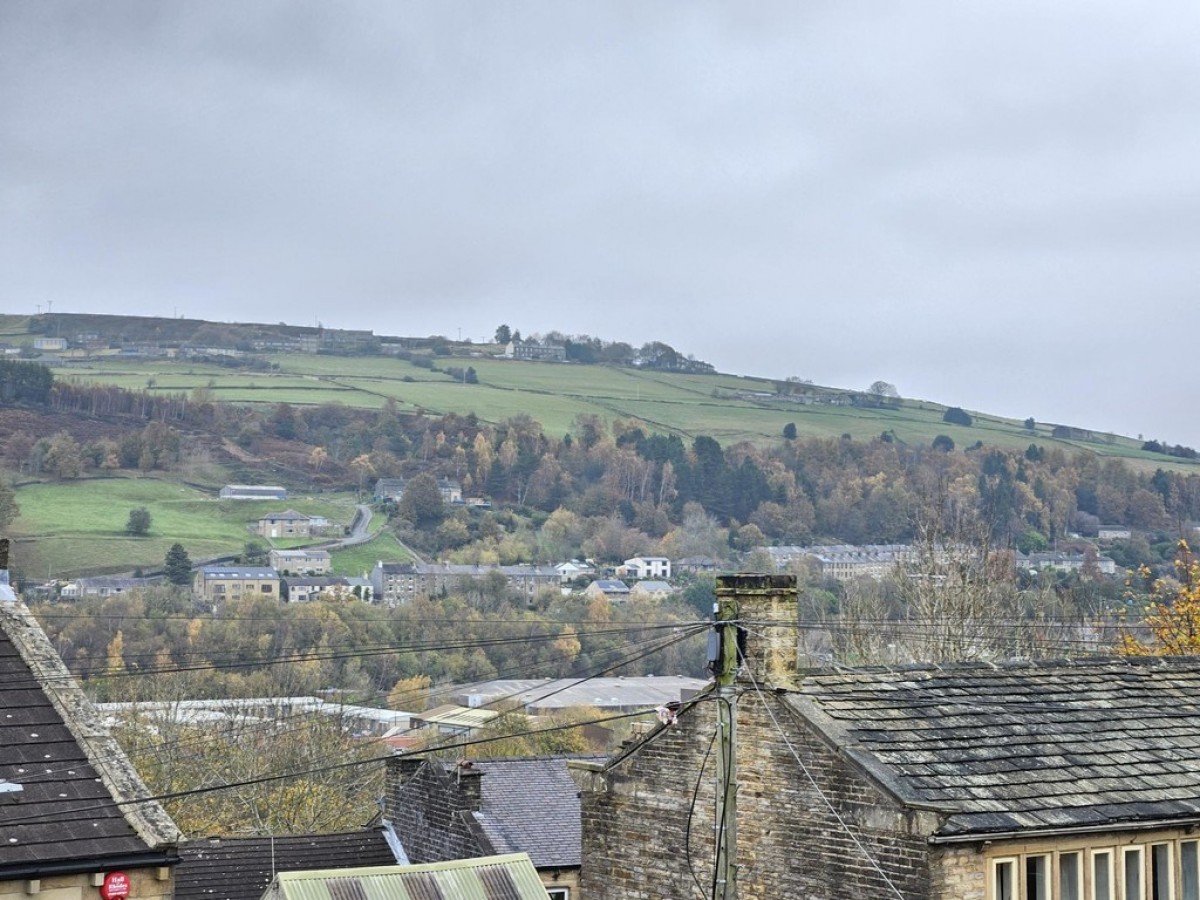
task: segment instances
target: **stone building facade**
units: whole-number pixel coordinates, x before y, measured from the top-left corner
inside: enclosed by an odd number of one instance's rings
[[[746,655],[733,689],[737,728],[737,882],[741,898],[984,900],[1200,900],[1200,658],[1105,659],[800,672],[795,667],[795,591],[789,576],[731,576],[718,579],[718,596],[735,594]],[[716,747],[719,694],[711,688],[606,762],[571,764],[582,790],[583,856],[580,887],[589,899],[620,900],[713,896]]]

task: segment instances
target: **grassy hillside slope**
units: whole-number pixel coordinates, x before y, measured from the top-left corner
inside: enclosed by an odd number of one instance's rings
[[[943,423],[943,405],[907,399],[891,410],[822,404],[804,405],[776,396],[776,383],[767,379],[726,375],[688,375],[628,368],[504,360],[481,356],[437,357],[438,368],[475,368],[479,383],[473,384],[393,358],[328,356],[297,353],[267,357],[278,369],[259,373],[188,361],[95,359],[56,368],[55,377],[165,392],[209,389],[215,399],[238,403],[342,404],[375,409],[391,398],[404,411],[474,413],[484,421],[496,422],[524,413],[541,422],[550,435],[567,433],[577,415],[586,414],[637,421],[647,431],[676,432],[686,437],[707,433],[722,442],[778,440],[786,423],[793,422],[801,436],[850,436],[857,440],[871,439],[890,429],[899,441],[926,445],[938,434],[948,434],[961,449],[981,440],[985,445],[1022,449],[1032,442],[1126,458],[1135,465],[1195,468],[1194,464],[1142,451],[1138,442],[1122,436],[1097,433],[1092,440],[1063,440],[1052,437],[1050,425],[1041,424],[1031,433],[1018,421],[972,411],[976,423],[969,428]],[[808,387],[822,397],[847,395],[836,389]]]

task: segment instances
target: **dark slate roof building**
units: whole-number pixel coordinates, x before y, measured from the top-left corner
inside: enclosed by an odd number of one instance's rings
[[[398,863],[382,827],[334,834],[219,839],[194,841],[182,846],[176,873],[175,900],[259,900],[278,872],[339,869],[363,866],[392,866]]]
[[[170,896],[172,867],[177,858],[178,829],[157,803],[146,799],[151,795],[76,684],[31,614],[8,587],[7,572],[0,571],[0,798],[0,895],[10,894],[6,881],[25,880],[24,893],[37,893],[35,882],[52,876],[65,879],[58,886],[73,889],[75,876],[81,886],[96,873],[124,870],[135,883],[135,897]]]
[[[910,900],[1116,900],[1120,898],[1200,899],[1200,657],[1110,658],[895,668],[797,671],[796,587],[792,576],[724,576],[718,579],[718,599],[745,623],[745,661],[735,683],[738,730],[737,852],[749,854],[738,876],[747,895],[836,898],[901,897]],[[582,785],[583,849],[582,889],[590,900],[639,896],[692,897],[696,872],[714,871],[713,832],[694,823],[713,820],[715,797],[711,780],[697,779],[718,724],[713,688],[603,764],[571,763]],[[663,861],[654,872],[639,864],[645,858]]]
[[[518,852],[528,853],[548,889],[573,890],[581,863],[579,791],[567,768],[567,759],[599,759],[595,757],[549,757],[472,760],[459,763],[399,755],[388,761],[385,818],[393,827],[410,861],[418,863]]]

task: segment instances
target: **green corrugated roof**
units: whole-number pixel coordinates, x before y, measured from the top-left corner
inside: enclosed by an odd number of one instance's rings
[[[419,865],[378,867],[279,873],[263,896],[269,900],[434,900],[440,896],[446,900],[546,900],[547,894],[528,855],[520,853]]]

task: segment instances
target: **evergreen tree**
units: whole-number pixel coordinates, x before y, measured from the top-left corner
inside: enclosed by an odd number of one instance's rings
[[[186,550],[181,543],[174,543],[166,554],[164,565],[164,574],[169,582],[176,585],[188,585],[191,581],[191,560]]]

